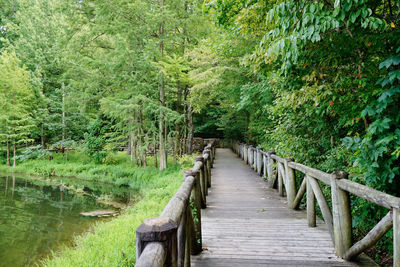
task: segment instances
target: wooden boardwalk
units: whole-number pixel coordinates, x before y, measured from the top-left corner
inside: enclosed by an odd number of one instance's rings
[[[203,252],[198,256],[192,256],[192,266],[226,267],[243,266],[376,266],[365,257],[357,263],[346,262],[335,256],[333,244],[326,225],[321,221],[317,221],[317,228],[308,228],[306,212],[293,210],[287,207],[286,198],[279,197],[276,190],[268,189],[266,182],[251,169],[229,149],[217,149],[217,154],[212,173],[212,183],[207,200],[207,208],[202,211]]]

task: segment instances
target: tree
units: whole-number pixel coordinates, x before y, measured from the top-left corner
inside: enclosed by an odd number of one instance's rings
[[[26,144],[32,141],[30,137],[30,133],[34,126],[31,114],[33,99],[33,92],[30,83],[30,73],[24,68],[19,66],[20,62],[14,51],[9,52],[3,52],[0,57],[0,69],[2,70],[0,73],[0,89],[1,117],[0,115],[1,124],[4,125],[1,129],[2,131],[0,137],[2,141],[7,143],[7,163],[10,164],[9,154],[10,156],[10,143],[13,145],[13,167],[16,167],[16,153],[17,145],[22,144]]]

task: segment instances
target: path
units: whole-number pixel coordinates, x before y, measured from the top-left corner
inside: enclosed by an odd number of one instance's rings
[[[317,228],[309,228],[307,224],[306,212],[288,209],[285,198],[279,197],[276,190],[268,189],[265,181],[251,169],[229,149],[217,149],[216,161],[212,170],[212,186],[209,190],[209,194],[207,198],[207,208],[202,211],[203,253],[201,255],[192,257],[192,266],[208,267],[265,266],[371,266],[366,258],[360,263],[351,263],[343,261],[335,256],[333,244],[327,228],[322,221],[317,222]]]

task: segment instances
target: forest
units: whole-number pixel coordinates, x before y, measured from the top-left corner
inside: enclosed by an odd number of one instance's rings
[[[126,151],[122,169],[157,168],[168,176],[177,171],[176,163],[188,160],[193,151],[193,137],[243,141],[325,171],[346,170],[352,180],[395,196],[400,196],[400,0],[203,0],[33,0],[0,0],[0,170],[8,172],[14,171],[41,174],[77,175],[78,171],[56,169],[49,160],[53,157],[64,164],[83,164],[80,158],[96,167],[111,168],[105,176],[113,176],[112,168],[120,163],[121,151]],[[359,199],[354,199],[357,208],[353,210],[353,224],[361,236],[386,214],[385,210]],[[381,265],[390,260],[392,242],[381,241],[370,253]],[[162,180],[152,194],[165,200],[177,187],[159,193],[168,182]],[[151,179],[130,181],[128,173],[121,175],[125,184],[149,183]],[[118,260],[131,263],[135,260],[120,254]],[[75,254],[69,250],[65,257],[73,260]]]

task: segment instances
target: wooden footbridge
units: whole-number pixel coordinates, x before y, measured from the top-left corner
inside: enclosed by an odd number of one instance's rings
[[[215,148],[215,142],[211,142],[206,146],[202,157],[197,158],[193,168],[185,172],[183,184],[164,210],[160,217],[147,219],[137,230],[137,259],[136,266],[207,266],[212,267],[233,266],[378,266],[363,253],[393,228],[394,266],[400,267],[400,199],[348,180],[345,172],[326,173],[278,156],[273,152],[266,153],[261,150],[244,144],[232,143],[232,148]],[[387,208],[388,213],[364,238],[357,242],[352,241],[350,193]],[[321,188],[322,184],[330,186],[329,204]],[[316,215],[316,203],[322,215],[320,220]],[[299,208],[302,203],[306,210]]]

